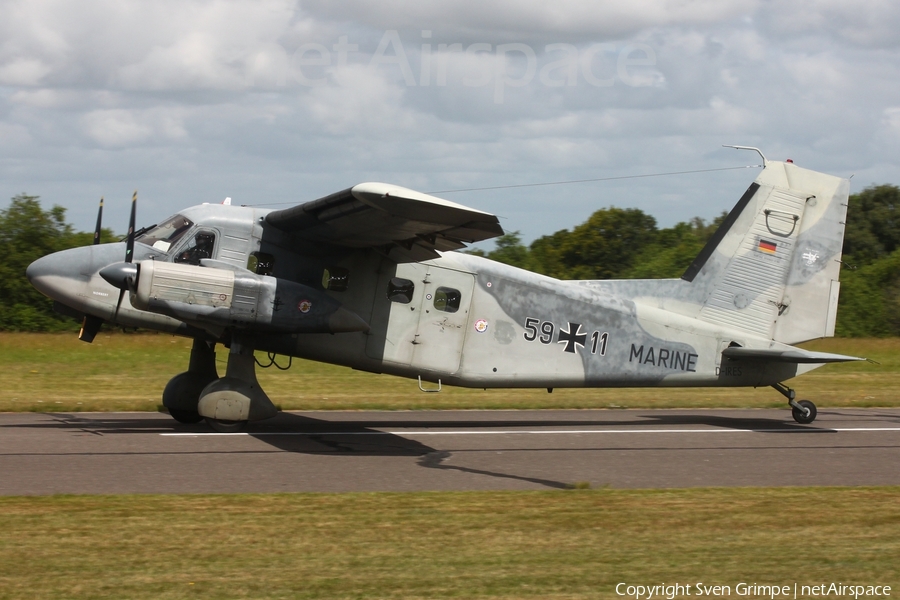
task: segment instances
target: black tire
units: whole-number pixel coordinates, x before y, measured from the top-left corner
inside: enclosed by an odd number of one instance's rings
[[[177,421],[188,423],[197,423],[201,418],[191,421],[183,421],[174,415],[176,411],[185,414],[192,413],[197,415],[197,408],[201,391],[210,383],[216,379],[188,371],[175,376],[167,384],[162,395],[163,404]]]
[[[176,409],[168,409],[169,414],[177,421],[184,424],[197,424],[204,418],[195,411]]]
[[[808,400],[800,400],[797,404],[809,410],[809,414],[808,415],[803,411],[797,408],[792,407],[792,416],[797,423],[804,424],[810,424],[816,419],[817,413],[817,409],[814,403]]]
[[[234,421],[222,420],[206,417],[205,420],[214,431],[221,433],[234,433],[242,431],[248,421]]]

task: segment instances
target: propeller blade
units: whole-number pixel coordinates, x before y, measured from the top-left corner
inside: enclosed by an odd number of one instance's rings
[[[135,191],[133,195],[126,245],[125,265],[120,263],[106,268],[102,271],[110,270],[114,273],[112,277],[104,276],[101,270],[101,276],[121,290],[116,305],[113,321],[116,322],[125,292],[131,288],[136,282],[136,276],[137,272],[136,267],[132,267],[134,246],[136,213],[137,191]]]
[[[126,288],[122,288],[119,294],[114,314],[113,321],[114,323],[117,322],[118,315],[124,295],[126,291]]]
[[[94,245],[98,245],[100,243],[100,239],[102,222],[102,215],[103,211],[104,201],[103,197],[101,197],[99,207],[96,225],[95,227],[93,243]]]
[[[126,253],[125,262],[129,263],[133,262],[134,238],[136,214],[137,190],[133,194],[131,211],[126,246]]]
[[[103,321],[95,316],[85,314],[83,318],[82,325],[78,336],[79,340],[91,343],[102,325]],[[98,213],[93,240],[93,245],[98,245],[100,241],[102,222],[102,217],[104,202],[104,198],[101,197],[99,205]]]
[[[82,341],[89,343],[93,341],[96,335],[99,331],[104,321],[96,316],[90,315],[85,315],[78,338]]]
[[[99,273],[102,278],[115,287],[119,288],[120,292],[116,306],[113,321],[117,320],[118,315],[124,295],[126,291],[135,291],[137,286],[137,280],[139,276],[139,265],[128,262],[123,262],[110,265],[101,269]]]

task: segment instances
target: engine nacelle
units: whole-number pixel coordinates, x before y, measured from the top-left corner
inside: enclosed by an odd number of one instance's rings
[[[130,296],[132,305],[138,309],[163,314],[183,321],[206,323],[227,327],[252,328],[270,332],[295,333],[329,333],[367,331],[369,326],[363,319],[323,292],[299,283],[253,273],[175,263],[146,260],[138,263],[137,283]]]

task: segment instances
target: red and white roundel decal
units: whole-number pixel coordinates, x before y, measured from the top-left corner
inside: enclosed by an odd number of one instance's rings
[[[298,308],[301,313],[308,313],[312,306],[312,303],[308,300],[304,299],[299,302]]]
[[[476,332],[480,333],[484,333],[488,328],[488,321],[485,319],[478,319],[474,325]]]

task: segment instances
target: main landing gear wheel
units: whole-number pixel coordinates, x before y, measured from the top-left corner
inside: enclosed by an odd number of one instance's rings
[[[225,377],[212,382],[202,390],[196,411],[204,417],[213,430],[222,433],[234,433],[242,430],[248,421],[254,421],[277,416],[278,410],[261,388],[255,374],[256,362],[253,351],[252,339],[243,340],[233,333]]]
[[[801,400],[792,405],[792,416],[797,423],[804,424],[810,424],[816,419],[817,413],[817,409],[814,403],[808,400]]]
[[[204,419],[214,431],[221,433],[236,433],[242,431],[246,425],[248,421],[234,421],[224,420],[207,417]]]
[[[188,371],[175,376],[167,384],[162,395],[163,404],[171,416],[177,421],[184,424],[193,424],[198,423],[204,419],[198,412],[198,406],[201,392],[209,384],[219,378],[216,369],[214,345],[200,339],[194,339],[191,351]]]

